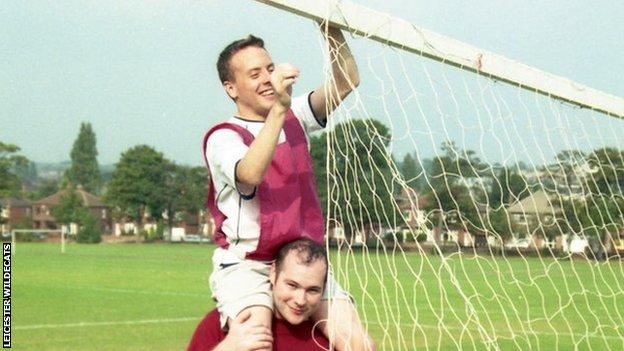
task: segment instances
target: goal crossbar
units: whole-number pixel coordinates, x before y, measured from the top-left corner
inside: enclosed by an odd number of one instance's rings
[[[404,20],[347,1],[327,0],[255,0],[272,6],[316,21],[327,20],[334,26],[361,36],[447,64],[490,78],[500,81],[584,108],[588,108],[615,117],[624,118],[624,99],[600,91],[502,56],[416,26]]]

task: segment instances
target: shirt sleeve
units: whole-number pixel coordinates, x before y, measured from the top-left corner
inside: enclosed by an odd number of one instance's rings
[[[326,125],[326,121],[318,119],[311,107],[310,100],[310,95],[314,92],[309,92],[309,93],[298,96],[292,99],[291,108],[293,112],[300,122],[303,127],[305,131],[308,135],[313,132],[323,129]]]
[[[249,148],[244,143],[241,136],[233,130],[227,129],[216,130],[208,139],[206,147],[206,158],[208,161],[210,172],[217,187],[221,184],[226,184],[237,190],[241,196],[251,198],[256,190],[252,187],[248,187],[237,182],[236,175],[236,167],[238,163],[244,156]]]
[[[187,351],[209,351],[214,349],[225,337],[225,335],[220,327],[219,316],[218,311],[214,310],[206,315],[204,319],[200,322],[195,331],[187,348]]]

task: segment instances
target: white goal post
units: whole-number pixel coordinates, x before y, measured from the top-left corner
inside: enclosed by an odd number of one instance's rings
[[[61,233],[61,253],[65,253],[65,231],[61,229],[15,229],[11,231],[11,254],[13,255],[16,250],[16,233],[47,233],[49,234],[54,233]]]
[[[624,99],[616,97],[561,77],[540,70],[502,56],[416,26],[406,21],[347,1],[327,0],[255,0],[317,21],[328,19],[331,24],[349,32],[432,59],[487,77],[503,82],[584,108],[588,108],[615,117],[624,118]]]

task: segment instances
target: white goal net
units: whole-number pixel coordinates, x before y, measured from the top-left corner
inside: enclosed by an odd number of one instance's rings
[[[339,282],[354,296],[361,318],[380,350],[444,349],[543,350],[559,349],[624,350],[624,148],[624,100],[432,33],[402,21],[343,2],[262,1],[309,18],[324,19],[356,34],[347,39],[360,69],[361,85],[333,116],[326,131],[310,142],[326,151],[314,154],[318,185],[327,220],[328,245],[332,248],[332,269]]]

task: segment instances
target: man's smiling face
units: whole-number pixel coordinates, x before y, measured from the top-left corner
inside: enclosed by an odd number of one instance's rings
[[[235,100],[239,110],[244,115],[240,117],[254,118],[259,117],[265,118],[271,108],[274,104],[276,100],[270,80],[274,65],[267,51],[263,48],[255,46],[249,46],[235,53],[230,60],[229,65],[233,80],[224,82],[224,87],[229,96]]]
[[[276,271],[275,263],[271,268],[270,279],[273,286],[273,296],[276,318],[284,319],[291,324],[295,325],[299,324],[308,319],[317,309],[322,297],[325,283],[327,267],[323,259],[318,259],[308,264],[301,263],[296,251],[290,251],[284,259],[279,271]]]

